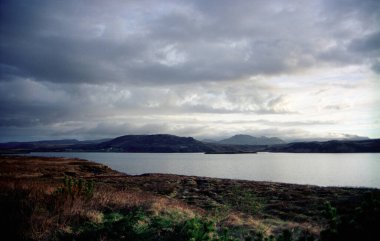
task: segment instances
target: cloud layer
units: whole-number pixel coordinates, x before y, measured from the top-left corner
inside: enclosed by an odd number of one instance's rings
[[[320,136],[333,132],[377,136],[379,114],[374,108],[380,102],[373,92],[379,91],[378,75],[380,71],[380,2],[375,0],[309,1],[179,1],[1,1],[0,14],[0,133],[4,140],[74,136],[89,138],[131,133],[169,132],[175,134],[209,136],[208,130],[219,135],[240,132],[281,135],[289,138],[310,135]],[[233,124],[220,124],[229,119]],[[313,132],[304,126],[313,126]]]

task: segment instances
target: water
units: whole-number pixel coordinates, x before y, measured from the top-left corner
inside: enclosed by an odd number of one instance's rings
[[[291,153],[269,153],[247,154],[235,154],[231,155],[225,154],[209,155],[198,153],[89,153],[81,152],[77,153],[63,152],[56,152],[52,153],[33,153],[30,155],[46,156],[69,157],[73,157],[90,160],[107,165],[113,169],[129,174],[158,173],[165,173],[200,176],[261,181],[267,181],[325,186],[375,187],[380,189],[380,154],[370,153],[344,154],[333,154],[307,153],[303,154]]]

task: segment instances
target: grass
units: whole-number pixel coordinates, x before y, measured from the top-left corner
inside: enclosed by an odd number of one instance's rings
[[[113,171],[101,165],[79,160],[51,158],[0,157],[0,203],[2,235],[9,240],[186,240],[233,241],[237,240],[266,241],[356,240],[370,240],[376,235],[379,224],[380,191],[375,189],[323,188],[318,187],[270,183],[263,183],[233,180],[155,174],[139,176],[127,176]]]
[[[230,192],[225,195],[223,195],[223,199],[229,209],[234,209],[234,210],[253,215],[258,214],[263,208],[265,204],[265,200],[258,198],[252,191],[244,189],[243,187],[239,186],[234,186],[231,190]]]

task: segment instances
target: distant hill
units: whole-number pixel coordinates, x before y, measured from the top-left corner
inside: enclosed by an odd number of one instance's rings
[[[228,153],[243,152],[249,152],[263,150],[264,147],[229,145],[210,143],[205,143],[198,141],[191,137],[181,137],[173,135],[163,134],[157,134],[155,135],[128,135],[117,137],[113,139],[91,140],[87,141],[69,140],[56,140],[48,141],[26,142],[18,142],[0,143],[0,154],[14,153],[37,152],[62,151],[85,151],[108,152],[141,152],[152,153],[157,152],[169,153],[192,152],[198,152],[219,153],[224,152]]]
[[[62,140],[44,140],[40,141],[20,142],[14,142],[0,143],[0,152],[5,153],[10,150],[19,152],[38,151],[64,151],[68,149],[72,149],[74,147],[78,148],[84,146],[91,144],[97,144],[111,139],[88,140],[84,141],[79,141],[75,139],[64,139]]]
[[[264,136],[260,137],[256,137],[248,135],[244,135],[240,134],[239,135],[235,135],[229,138],[217,142],[215,142],[219,144],[238,145],[272,145],[283,144],[286,143],[282,140],[276,137],[266,137]]]
[[[222,153],[237,153],[268,152],[310,153],[375,153],[380,153],[380,139],[362,140],[337,140],[322,142],[296,142],[285,144],[280,138],[255,137],[244,135],[237,135],[227,139],[214,143],[206,143],[196,140],[191,137],[182,137],[165,134],[158,134],[154,135],[128,135],[122,136],[112,139],[108,139],[84,141],[79,141],[74,139],[64,140],[56,140],[29,142],[16,142],[0,143],[0,154],[35,152],[68,151],[85,151],[108,152],[153,152],[174,153],[187,152]]]
[[[303,153],[368,153],[372,152],[380,153],[380,139],[372,139],[370,140],[358,140],[354,141],[346,140],[335,140],[323,142],[297,142],[281,145],[272,146],[268,147],[266,151],[273,152],[280,152]]]
[[[104,139],[88,140],[80,141],[79,144],[96,144],[112,140],[114,138],[104,138]]]
[[[41,141],[23,142],[14,142],[0,143],[0,148],[7,149],[5,148],[17,149],[21,149],[40,148],[44,147],[61,146],[67,146],[76,144],[80,143],[78,140],[74,139],[65,139],[63,140],[45,140]]]
[[[155,135],[129,135],[121,136],[111,140],[102,143],[86,147],[89,149],[93,149],[101,151],[109,151],[132,152],[197,152],[201,152],[212,151],[213,148],[191,137],[181,137],[172,135],[164,134],[157,134]]]
[[[341,141],[354,141],[367,140],[371,140],[369,137],[353,135],[346,135],[344,136],[339,138],[335,138],[333,139],[325,137],[326,138],[314,138],[296,139],[289,142],[325,142],[334,140]]]

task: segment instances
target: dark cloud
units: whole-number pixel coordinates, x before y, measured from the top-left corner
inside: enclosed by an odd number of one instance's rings
[[[353,41],[358,35],[378,28],[377,1],[356,1],[321,1],[301,4],[293,2],[275,1],[268,2],[240,1],[232,5],[227,1],[193,1],[189,2],[167,1],[161,3],[146,1],[133,4],[121,1],[106,2],[48,1],[2,1],[1,10],[1,50],[2,80],[11,75],[29,77],[41,81],[83,83],[124,82],[145,83],[177,83],[203,81],[233,80],[259,74],[271,74],[291,72],[306,68],[327,60],[339,63],[372,61],[368,53],[368,49],[378,47],[378,34],[367,34],[362,39]],[[326,45],[333,42],[336,45],[326,49]],[[344,46],[353,45],[353,51]]]
[[[332,1],[326,0],[302,2],[294,1],[233,1],[220,0],[168,1],[70,1],[31,1],[7,0],[0,3],[0,135],[10,137],[11,131],[32,135],[33,130],[47,129],[43,133],[67,133],[82,132],[88,135],[104,136],[122,132],[137,133],[155,131],[182,133],[200,133],[203,128],[198,126],[172,128],[169,124],[156,125],[142,121],[142,117],[165,115],[180,116],[198,114],[221,115],[225,114],[278,115],[299,113],[288,104],[289,94],[270,88],[263,88],[257,79],[262,79],[303,72],[321,67],[342,66],[365,66],[380,74],[379,53],[380,2],[375,0],[346,0]],[[129,117],[128,123],[119,123],[115,119]],[[333,102],[327,109],[338,109]],[[358,86],[354,83],[343,83],[349,86]]]
[[[356,51],[363,52],[368,52],[374,55],[378,56],[380,51],[380,32],[374,32],[376,33],[372,33],[360,38],[355,40],[351,43],[351,48]]]
[[[377,62],[373,63],[372,68],[372,70],[378,74],[380,74],[380,61],[375,61]]]

